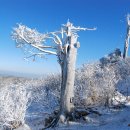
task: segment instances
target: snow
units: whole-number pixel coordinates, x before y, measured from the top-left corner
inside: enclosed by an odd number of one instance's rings
[[[85,105],[90,108],[99,112],[102,115],[94,114],[96,113],[91,113],[85,117],[78,120],[74,122],[66,122],[66,124],[60,124],[55,128],[49,130],[108,130],[130,130],[130,117],[129,113],[130,109],[130,91],[129,87],[130,81],[130,61],[129,57],[126,61],[120,60],[116,63],[110,65],[105,63],[105,68],[104,70],[100,68],[99,63],[90,64],[85,66],[79,71],[77,73],[75,87],[79,86],[76,91],[76,97],[75,102],[82,107]],[[22,107],[26,113],[25,118],[25,122],[28,126],[24,126],[25,128],[29,126],[32,130],[41,130],[44,126],[45,119],[52,114],[53,110],[57,109],[59,105],[60,85],[60,76],[58,75],[49,76],[45,79],[31,80],[25,81],[25,79],[14,79],[8,78],[5,81],[3,77],[0,85],[1,94],[6,95],[7,91],[10,95],[13,92],[8,90],[16,91],[18,93],[14,95],[18,96],[20,102],[24,96],[19,96],[18,91],[24,95],[23,90],[27,87],[27,93],[31,91],[31,100],[30,105],[26,111],[26,108],[28,107]],[[116,87],[112,100],[112,104],[105,106],[104,101],[106,101],[106,94],[113,91],[113,87]],[[89,97],[96,96],[95,100],[90,100],[92,105],[87,106],[88,103],[81,105],[81,98],[87,101],[88,97],[85,96],[88,91]],[[1,109],[4,111],[12,110],[9,104],[5,104],[5,109]],[[101,96],[102,93],[102,100],[100,100],[104,103],[99,104],[98,96]],[[14,98],[10,101],[15,104],[16,103],[14,99],[17,99],[17,97]],[[22,127],[16,130],[27,130]],[[17,109],[16,117],[17,117],[20,109]],[[0,114],[0,119],[7,119],[3,118]],[[12,116],[8,115],[8,120]],[[91,84],[87,83],[91,80]],[[12,85],[14,89],[10,89]],[[22,89],[19,88],[21,84]],[[89,87],[88,85],[93,85]],[[96,93],[89,92],[91,91]],[[113,79],[111,83],[111,79]],[[24,85],[26,86],[24,89]],[[2,95],[0,99],[1,101]],[[10,97],[7,98],[12,99]],[[92,89],[93,86],[93,91]]]
[[[116,109],[105,109],[105,108],[101,110],[103,115],[99,116],[95,114],[90,114],[90,115],[86,117],[86,121],[76,122],[69,122],[68,124],[62,125],[60,124],[57,128],[56,126],[55,130],[111,130],[129,130],[130,128],[129,123],[130,125],[130,114],[129,116],[130,107],[129,106],[122,108],[118,110]],[[42,124],[43,124],[43,121],[44,115],[40,114],[42,115],[30,115],[32,120],[31,122],[34,124],[31,127],[32,130],[38,130],[44,127]]]
[[[14,130],[31,130],[28,125],[25,124],[16,129]]]

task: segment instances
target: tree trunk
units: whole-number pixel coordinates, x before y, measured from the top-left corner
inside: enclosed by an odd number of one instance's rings
[[[127,56],[128,54],[129,43],[130,33],[130,15],[127,15],[127,33],[125,41],[124,49],[123,56],[124,60]]]
[[[124,51],[123,56],[124,60],[127,56],[128,54],[129,40],[130,30],[130,27],[128,27],[127,30],[127,35],[125,41]]]
[[[75,41],[76,43],[77,41],[75,36],[70,36],[72,37],[68,37],[68,46],[65,46],[67,47],[63,49],[65,49],[64,52],[66,51],[67,52],[63,54],[64,59],[61,67],[62,75],[61,92],[60,113],[60,121],[63,122],[64,122],[67,117],[72,114],[72,113],[74,106],[73,97],[74,99],[74,87],[75,71],[76,57],[77,53],[77,49]]]
[[[128,45],[129,47],[127,40],[124,47],[123,59],[124,58],[125,59],[127,57],[128,53]]]

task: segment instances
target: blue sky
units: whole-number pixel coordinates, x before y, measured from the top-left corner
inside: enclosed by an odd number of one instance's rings
[[[16,23],[21,23],[26,25],[32,28],[36,28],[40,32],[54,31],[60,29],[61,24],[66,23],[67,19],[74,23],[74,25],[84,27],[97,27],[97,31],[88,31],[79,33],[79,41],[81,45],[78,51],[77,67],[81,66],[84,62],[85,63],[89,61],[94,61],[98,59],[112,51],[118,47],[123,51],[124,40],[126,33],[126,16],[130,11],[130,0],[0,0],[0,71],[7,71],[24,73],[43,74],[47,73],[60,72],[60,69],[55,56],[48,56],[47,59],[37,59],[35,63],[31,61],[27,62],[23,60],[24,56],[23,52],[19,49],[15,48],[15,44],[11,37],[11,33],[12,29],[16,26]]]

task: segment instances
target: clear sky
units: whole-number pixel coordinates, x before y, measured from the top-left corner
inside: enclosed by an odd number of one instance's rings
[[[11,38],[11,34],[12,28],[16,26],[16,23],[21,23],[26,25],[31,28],[36,28],[40,32],[54,31],[60,29],[61,24],[66,23],[68,18],[75,26],[88,27],[97,27],[97,31],[88,31],[79,33],[79,41],[81,45],[78,51],[77,67],[81,66],[82,64],[87,62],[96,60],[109,53],[118,47],[123,51],[124,40],[126,33],[126,16],[130,11],[130,0],[0,0],[0,71],[8,71],[24,73],[42,74],[56,72],[61,72],[55,56],[48,56],[47,59],[37,59],[36,62],[29,61],[29,62],[24,61],[24,55],[20,49],[15,48],[15,43]]]

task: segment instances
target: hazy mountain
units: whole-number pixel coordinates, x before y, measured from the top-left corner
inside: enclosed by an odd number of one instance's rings
[[[20,77],[31,78],[35,78],[40,77],[45,75],[34,74],[28,73],[23,73],[10,71],[6,71],[0,70],[0,77],[4,77],[2,76],[6,77],[10,76],[8,77]]]

